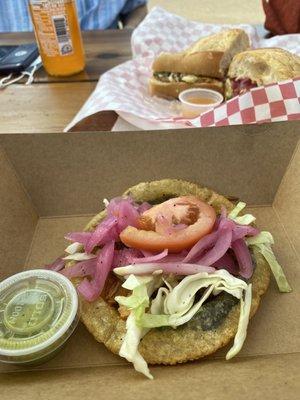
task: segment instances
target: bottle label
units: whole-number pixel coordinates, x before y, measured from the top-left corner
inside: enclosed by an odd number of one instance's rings
[[[68,21],[68,7],[72,7],[72,0],[31,0],[31,10],[37,36],[44,53],[51,57],[60,55],[63,56],[73,54],[73,46],[70,29]]]

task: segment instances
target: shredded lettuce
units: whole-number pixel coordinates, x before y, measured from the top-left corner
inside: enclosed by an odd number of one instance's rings
[[[240,305],[240,316],[238,325],[238,329],[235,337],[233,346],[226,355],[226,360],[233,358],[237,354],[238,354],[241,349],[246,338],[248,324],[251,307],[252,297],[252,283],[247,287],[245,295],[245,299],[241,298]]]
[[[281,266],[278,262],[271,248],[271,245],[274,244],[274,240],[270,232],[262,231],[261,233],[253,237],[250,237],[246,239],[247,244],[256,248],[263,256],[268,263],[274,276],[278,286],[280,292],[290,292],[293,290],[289,284]]]
[[[228,215],[228,217],[238,224],[243,225],[249,225],[255,221],[257,219],[251,214],[246,214],[242,216],[238,216],[239,213],[246,207],[246,203],[242,202],[239,202],[235,207]]]
[[[136,276],[132,274],[131,273],[122,286],[126,289],[131,290],[137,289],[139,287],[143,285],[145,285],[151,282],[154,279],[150,276]]]
[[[65,250],[65,252],[71,255],[72,255],[78,252],[83,248],[82,244],[81,244],[77,242],[73,242],[75,243],[71,243]]]
[[[228,215],[229,218],[233,219],[238,216],[239,213],[246,207],[246,203],[242,202],[238,202],[236,206],[234,208]]]
[[[141,327],[148,328],[152,328],[164,326],[170,326],[175,327],[183,324],[187,322],[198,312],[202,305],[211,294],[218,295],[221,291],[225,291],[241,300],[244,291],[246,291],[248,285],[243,281],[234,277],[225,270],[220,270],[212,274],[204,273],[200,273],[185,277],[179,284],[170,290],[166,288],[160,288],[153,302],[149,313],[142,313],[136,322]],[[198,302],[194,304],[195,296],[197,292],[203,288],[207,288]]]
[[[237,217],[233,219],[237,224],[242,225],[249,225],[255,221],[257,219],[251,214],[245,214],[245,215]]]
[[[273,237],[270,232],[264,231],[263,231],[258,234],[258,235],[251,237],[247,238],[246,241],[248,245],[258,245],[256,246],[263,244],[273,245],[274,244],[274,240]]]
[[[164,326],[170,326],[174,328],[187,322],[198,312],[202,305],[208,298],[211,294],[218,295],[221,291],[225,291],[238,298],[241,302],[241,309],[239,323],[233,347],[227,354],[227,359],[231,358],[239,352],[246,337],[248,323],[251,305],[251,285],[247,285],[244,281],[233,276],[225,270],[219,270],[211,274],[204,272],[184,277],[179,284],[174,287],[168,285],[168,287],[160,287],[162,280],[152,276],[145,277],[141,277],[130,275],[122,286],[132,290],[132,295],[128,297],[119,296],[115,298],[117,302],[129,308],[131,311],[126,324],[127,331],[122,344],[119,354],[123,357],[132,362],[136,370],[141,372],[152,380],[147,364],[138,351],[138,345],[143,336],[152,328]],[[200,299],[194,304],[196,294],[201,288],[205,290]],[[149,309],[151,293],[159,287],[156,296],[152,301]]]
[[[150,379],[154,379],[150,372],[148,366],[146,362],[139,352],[138,348],[140,341],[148,331],[142,328],[140,328],[136,325],[134,312],[131,312],[127,319],[126,324],[126,334],[124,338],[119,354],[122,357],[126,358],[128,361],[133,363],[135,370],[143,374]]]
[[[137,371],[142,373],[150,379],[153,379],[146,362],[138,351],[138,347],[141,340],[149,330],[137,325],[136,321],[140,316],[144,314],[145,310],[149,305],[149,297],[155,289],[161,285],[161,278],[150,276],[138,276],[130,275],[123,285],[123,287],[129,290],[132,290],[132,294],[128,297],[122,296],[116,296],[115,300],[121,305],[125,306],[132,311],[126,321],[126,332],[119,354],[122,357],[126,358],[128,361],[133,363],[134,367]]]
[[[287,280],[284,273],[282,268],[276,259],[271,247],[274,243],[274,240],[270,232],[263,231],[259,234],[253,237],[246,238],[247,245],[255,247],[263,256],[268,263],[277,283],[280,292],[291,292],[292,289]],[[233,210],[229,213],[228,217],[237,223],[241,225],[248,225],[255,221],[255,217],[249,213],[239,217],[238,215],[245,207],[247,203],[239,202]]]
[[[109,204],[109,200],[105,198],[103,199],[103,203],[105,207],[106,209]]]
[[[63,258],[63,260],[67,260],[82,261],[83,261],[98,257],[96,256],[98,255],[84,253],[80,252],[76,252],[76,253],[71,254]]]

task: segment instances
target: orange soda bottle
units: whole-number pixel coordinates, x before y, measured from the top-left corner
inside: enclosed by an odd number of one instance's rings
[[[78,73],[84,69],[85,65],[85,60],[81,34],[77,12],[75,0],[29,0],[29,7],[34,27],[35,33],[44,67],[49,75],[58,76],[66,76]]]

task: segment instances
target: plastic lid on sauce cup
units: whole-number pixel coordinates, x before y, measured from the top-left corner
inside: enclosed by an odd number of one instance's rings
[[[65,276],[53,271],[38,269],[25,271],[12,276],[0,283],[0,361],[17,364],[40,363],[54,355],[63,345],[73,332],[79,320],[78,309],[78,298],[76,290],[71,282]]]
[[[179,95],[179,99],[181,103],[182,113],[184,117],[189,118],[194,118],[211,109],[221,104],[223,100],[223,95],[216,91],[210,89],[198,88],[193,88],[181,92]],[[210,101],[209,103],[199,104],[190,101],[188,100],[193,98],[206,99]]]

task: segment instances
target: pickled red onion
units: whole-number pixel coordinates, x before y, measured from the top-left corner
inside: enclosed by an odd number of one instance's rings
[[[144,203],[140,206],[134,203],[132,199],[119,197],[111,200],[107,207],[107,217],[102,221],[101,221],[93,232],[78,232],[68,233],[65,238],[73,242],[77,242],[83,245],[87,253],[92,252],[96,246],[101,246],[109,242],[118,240],[120,232],[128,226],[137,226],[139,216],[141,211],[148,209],[152,206],[148,203]]]
[[[256,228],[249,225],[239,225],[235,224],[233,231],[232,240],[233,242],[239,239],[241,239],[245,237],[246,236],[256,236],[260,231]]]
[[[87,243],[90,239],[92,235],[92,232],[73,232],[65,235],[65,239],[69,240],[73,242],[77,242],[81,244],[85,247]]]
[[[113,265],[114,267],[118,267],[130,264],[134,262],[133,260],[137,258],[138,257],[142,256],[142,252],[140,250],[129,248],[123,248],[125,249],[115,250],[114,254]]]
[[[166,262],[171,262],[182,263],[188,252],[187,250],[184,250],[179,253],[171,253],[165,256],[158,261],[165,263]],[[141,252],[145,258],[148,257],[152,257],[158,255],[151,252],[143,250],[141,250]],[[163,253],[158,253],[160,254],[164,253],[162,252]]]
[[[233,248],[234,253],[239,265],[239,275],[240,275],[245,278],[248,279],[252,276],[253,270],[253,265],[251,255],[246,243],[245,243],[244,239],[238,239],[231,244],[232,250]]]
[[[93,276],[95,275],[97,259],[95,258],[88,260],[79,262],[74,265],[67,268],[66,268],[60,272],[68,278],[81,277],[89,276]]]
[[[191,249],[187,255],[183,260],[184,264],[194,260],[196,257],[201,256],[202,253],[209,248],[210,248],[215,244],[218,237],[219,236],[218,231],[215,231],[205,236],[196,243]]]
[[[215,267],[217,269],[226,269],[230,274],[235,275],[237,276],[239,273],[239,268],[237,264],[235,262],[232,256],[227,252],[218,260],[211,266]]]
[[[166,249],[161,252],[162,253],[146,256],[139,258],[134,258],[132,262],[133,263],[149,263],[159,261],[165,258],[168,254],[168,250]]]
[[[117,218],[113,217],[114,216],[110,216],[106,218],[96,227],[96,229],[92,233],[91,237],[90,238],[87,242],[85,246],[85,250],[87,253],[91,253],[93,251],[94,247],[100,245],[105,244],[113,240],[116,240],[118,236],[117,230],[116,230],[118,222]]]
[[[232,227],[229,220],[224,220],[224,225],[222,220],[219,227],[218,232],[218,237],[215,243],[214,247],[207,251],[208,252],[196,261],[201,265],[207,265],[207,266],[211,265],[222,257],[226,253],[229,248],[231,244],[232,238]]]
[[[130,200],[126,199],[122,199],[117,205],[115,205],[114,209],[111,215],[117,218],[118,224],[117,222],[118,228],[118,234],[119,234],[128,226],[130,226],[137,227],[139,215],[139,213]]]
[[[77,288],[79,292],[83,295],[86,300],[90,302],[96,300],[101,293],[105,284],[105,282],[110,271],[111,271],[114,254],[114,246],[115,242],[112,241],[104,245],[97,258],[96,267],[94,278],[90,282],[86,278],[79,284]]]
[[[52,263],[45,266],[44,268],[50,270],[57,272],[61,271],[64,268],[65,264],[66,261],[61,258],[63,257],[59,257]]]

